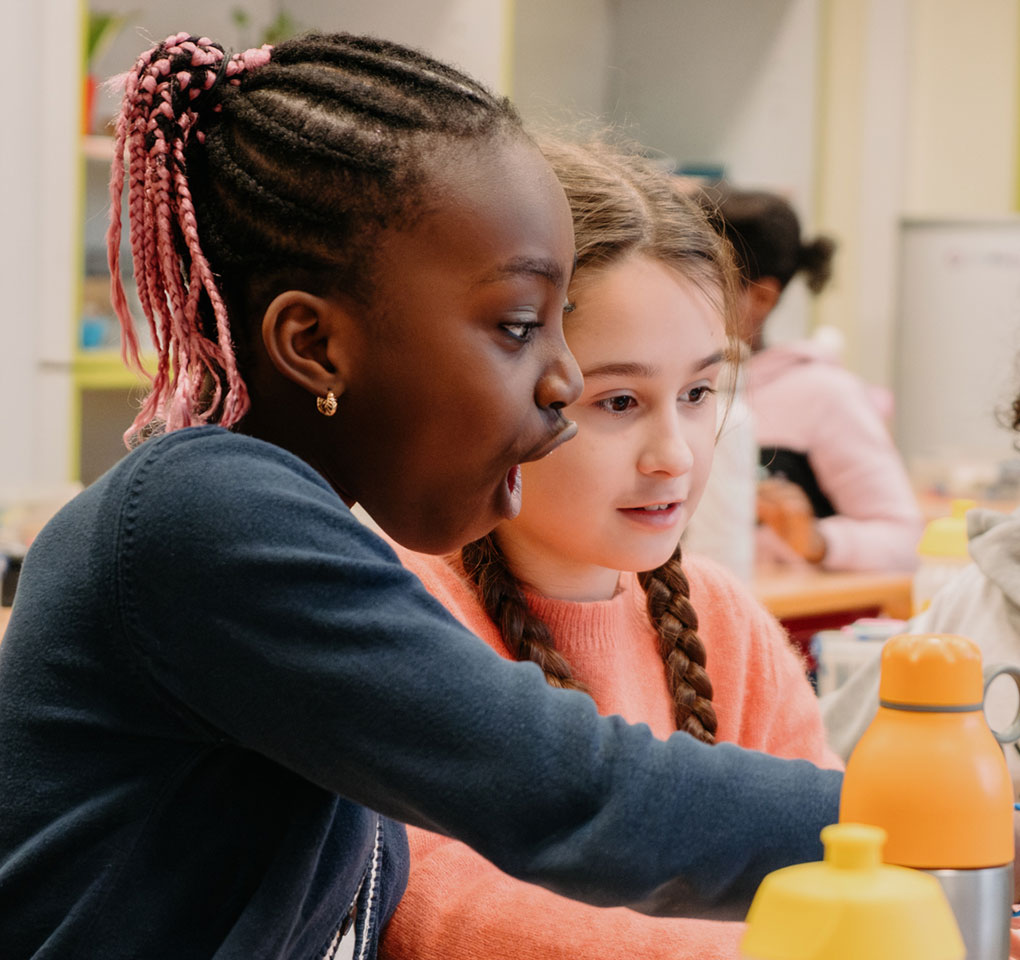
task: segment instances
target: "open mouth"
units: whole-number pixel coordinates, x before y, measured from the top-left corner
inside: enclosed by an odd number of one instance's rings
[[[513,519],[520,513],[522,502],[522,473],[520,463],[510,468],[505,477],[503,513],[507,519]],[[546,456],[576,434],[577,430],[576,423],[560,417],[557,430],[542,446],[535,448],[523,457],[521,461],[528,462],[538,460]]]
[[[523,460],[530,462],[541,459],[575,436],[577,432],[576,422],[560,418],[558,429],[545,444],[529,453]]]
[[[621,513],[639,522],[655,526],[666,525],[672,522],[679,512],[683,505],[683,501],[672,501],[627,508],[620,508]]]

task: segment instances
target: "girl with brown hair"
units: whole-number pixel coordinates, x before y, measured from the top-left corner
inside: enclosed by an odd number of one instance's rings
[[[537,663],[550,685],[589,692],[601,712],[645,723],[662,739],[679,730],[708,745],[723,741],[838,768],[840,762],[826,748],[814,695],[780,628],[733,577],[711,563],[681,558],[678,542],[707,481],[715,438],[717,389],[732,346],[727,330],[734,276],[727,245],[667,177],[644,160],[598,145],[548,144],[544,149],[571,202],[578,256],[564,333],[584,375],[584,391],[565,411],[578,425],[578,437],[542,461],[523,467],[524,502],[520,514],[447,559],[400,553],[429,589],[504,658]],[[454,840],[414,829],[410,887],[383,939],[382,954],[391,958],[546,960],[556,957],[736,957],[741,925],[704,921],[668,921],[574,903],[505,875]],[[713,849],[725,828],[712,817],[710,800],[704,820],[684,826],[686,841],[696,856]],[[747,779],[738,788],[753,793],[757,784]],[[636,811],[635,828],[640,835],[644,813]]]

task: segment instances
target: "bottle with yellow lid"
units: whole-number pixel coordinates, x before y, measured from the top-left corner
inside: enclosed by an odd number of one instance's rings
[[[972,499],[954,499],[951,505],[951,516],[935,518],[927,524],[917,548],[919,563],[912,582],[912,607],[915,615],[926,609],[935,593],[961,569],[970,562],[966,522],[966,513],[977,505]]]
[[[748,960],[963,960],[965,948],[951,909],[937,880],[919,871],[880,863],[885,831],[872,825],[841,823],[823,828],[824,861],[787,867],[765,876],[756,894],[747,917],[748,928],[741,942],[741,955]]]
[[[954,911],[967,948],[967,960],[1008,960],[1009,928],[1013,889],[1013,788],[1003,753],[983,714],[984,683],[980,650],[974,642],[960,635],[921,634],[893,636],[882,649],[878,711],[848,760],[841,799],[840,821],[878,825],[886,831],[885,861],[930,872],[941,885]]]

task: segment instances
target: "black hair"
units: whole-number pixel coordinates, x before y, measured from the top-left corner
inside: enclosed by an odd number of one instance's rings
[[[221,110],[206,123],[206,149],[195,149],[188,157],[202,242],[212,262],[250,294],[252,281],[301,267],[310,274],[327,273],[351,295],[369,294],[372,234],[379,229],[403,224],[422,210],[426,157],[444,140],[485,138],[502,126],[520,126],[513,106],[460,72],[417,51],[368,36],[310,34],[277,45],[268,64],[244,74],[237,89],[224,91]]]
[[[745,282],[755,282],[764,277],[774,277],[783,289],[796,274],[803,272],[809,289],[814,293],[820,292],[831,278],[835,242],[827,236],[819,236],[808,242],[802,241],[800,222],[791,205],[779,195],[763,191],[741,191],[721,184],[703,190],[699,198],[713,222],[731,243]]]
[[[371,37],[312,33],[269,47],[232,55],[211,40],[179,33],[143,54],[129,73],[117,133],[111,190],[112,214],[108,242],[115,308],[120,318],[128,357],[138,366],[138,346],[119,275],[120,191],[126,178],[134,276],[159,361],[151,392],[132,430],[162,418],[169,429],[207,420],[234,425],[248,409],[248,394],[242,377],[248,318],[260,316],[276,294],[296,285],[323,296],[342,292],[367,304],[371,298],[375,240],[380,229],[408,225],[425,210],[429,164],[445,146],[523,132],[513,105],[464,74],[414,49]]]

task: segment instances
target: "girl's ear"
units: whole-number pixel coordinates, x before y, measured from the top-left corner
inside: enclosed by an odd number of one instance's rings
[[[329,390],[339,397],[344,391],[353,359],[351,352],[356,341],[357,323],[349,310],[335,300],[328,300],[300,290],[290,290],[277,295],[267,308],[263,318],[261,333],[268,358],[280,374],[315,396],[323,396]]]
[[[765,276],[756,281],[751,282],[748,286],[753,321],[761,323],[777,304],[782,292],[778,279],[770,276]]]

